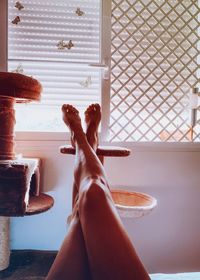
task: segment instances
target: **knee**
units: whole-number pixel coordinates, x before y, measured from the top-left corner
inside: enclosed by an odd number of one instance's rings
[[[101,204],[107,200],[107,193],[105,185],[100,182],[100,181],[98,182],[92,182],[87,185],[84,191],[83,191],[79,201],[79,210],[90,210],[95,208],[101,206]]]

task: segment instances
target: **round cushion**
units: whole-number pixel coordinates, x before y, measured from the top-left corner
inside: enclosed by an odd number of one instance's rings
[[[24,74],[5,72],[0,72],[0,96],[13,97],[15,98],[18,103],[34,101],[39,101],[41,97],[42,85],[36,79],[23,75]]]

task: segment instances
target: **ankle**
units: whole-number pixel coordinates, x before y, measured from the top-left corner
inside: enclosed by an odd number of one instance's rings
[[[92,148],[92,149],[96,150],[98,145],[98,138],[96,133],[96,135],[92,135],[88,134],[90,135],[85,135],[87,136],[87,140],[89,144]]]
[[[85,133],[82,131],[84,130],[77,132],[75,134],[75,140],[76,146],[79,145],[77,146],[82,145],[88,144],[87,143],[87,141]]]

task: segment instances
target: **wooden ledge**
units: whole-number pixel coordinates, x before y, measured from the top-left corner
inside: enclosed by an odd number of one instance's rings
[[[123,147],[107,146],[99,146],[97,150],[97,154],[98,156],[115,157],[124,157],[129,156],[131,151],[128,149]],[[75,153],[75,148],[74,148],[70,145],[64,145],[60,147],[60,152],[64,154],[69,154],[74,155]]]
[[[42,193],[38,196],[30,196],[29,203],[29,204],[26,211],[25,216],[35,215],[38,214],[48,211],[54,204],[54,199],[50,196],[46,194]]]

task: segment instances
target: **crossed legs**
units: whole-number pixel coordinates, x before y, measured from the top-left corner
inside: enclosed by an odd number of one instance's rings
[[[85,116],[87,127],[86,135],[84,134],[78,112],[75,108],[69,105],[64,105],[62,109],[63,111],[63,119],[70,129],[72,136],[72,142],[76,149],[75,169],[74,176],[75,181],[73,195],[73,211],[69,231],[46,279],[49,280],[62,280],[66,279],[75,280],[88,280],[92,279],[97,280],[119,280],[123,279],[130,280],[148,280],[150,279],[135,251],[119,217],[111,197],[103,166],[102,165],[95,153],[98,143],[97,131],[101,116],[99,105],[95,104],[90,106],[86,111]]]

